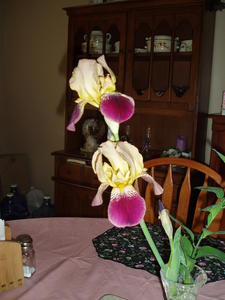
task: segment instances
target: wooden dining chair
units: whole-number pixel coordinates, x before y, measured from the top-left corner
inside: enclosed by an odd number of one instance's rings
[[[171,213],[174,217],[190,228],[195,232],[200,232],[205,221],[206,214],[198,210],[207,206],[218,200],[214,197],[212,193],[205,192],[207,191],[194,189],[195,186],[207,186],[216,185],[221,186],[222,182],[221,176],[215,171],[209,167],[203,164],[193,160],[183,158],[165,157],[163,158],[157,158],[146,161],[143,165],[150,171],[148,171],[164,189],[164,191],[161,197],[164,205]],[[146,201],[146,208],[145,221],[152,223],[157,223],[158,215],[158,202],[153,193],[152,186],[153,185],[147,184],[143,193]],[[225,222],[225,213],[221,212],[210,226],[210,229],[214,231],[222,230],[223,222]],[[142,183],[142,192],[143,190],[143,181]]]

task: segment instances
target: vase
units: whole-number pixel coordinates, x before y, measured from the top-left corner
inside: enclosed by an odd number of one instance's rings
[[[161,280],[168,300],[193,300],[197,299],[197,296],[201,287],[207,282],[207,276],[205,272],[201,267],[195,266],[192,272],[192,276],[194,283],[190,284],[185,284],[182,279],[181,277],[178,282],[175,282],[168,279],[162,271],[162,269],[160,272]]]

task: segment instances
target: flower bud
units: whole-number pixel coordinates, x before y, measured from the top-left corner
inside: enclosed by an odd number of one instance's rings
[[[164,208],[164,207],[161,201],[159,199],[159,218],[161,221],[163,227],[169,239],[172,239],[173,237],[173,229],[171,221],[168,214],[168,210]]]

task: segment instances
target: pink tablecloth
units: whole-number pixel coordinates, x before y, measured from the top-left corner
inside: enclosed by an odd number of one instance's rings
[[[53,218],[49,219],[34,219],[11,221],[10,224],[14,238],[21,233],[26,233],[32,236],[36,253],[36,271],[32,277],[25,280],[24,286],[0,294],[0,300],[11,300],[16,299],[29,300],[97,300],[105,294],[114,294],[129,300],[159,300],[164,299],[160,280],[155,276],[145,271],[130,268],[118,263],[99,258],[92,243],[92,238],[102,233],[106,230],[113,226],[105,219],[71,218]],[[225,281],[220,281],[214,283],[208,284],[202,288],[198,300],[212,300],[225,299]]]

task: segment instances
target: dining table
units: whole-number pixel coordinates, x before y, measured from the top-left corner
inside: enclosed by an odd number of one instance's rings
[[[25,278],[24,285],[18,287],[14,289],[0,293],[0,300],[12,300],[16,299],[25,300],[99,300],[105,295],[112,294],[127,300],[157,300],[166,299],[163,290],[160,278],[144,270],[135,269],[118,262],[101,258],[98,254],[93,244],[93,239],[113,227],[107,219],[103,218],[86,218],[72,217],[65,218],[53,217],[51,218],[36,218],[16,220],[8,222],[12,232],[12,237],[15,238],[21,234],[28,234],[32,237],[36,261],[36,270],[30,278]],[[214,300],[225,299],[225,280],[220,280],[212,283],[208,283],[201,288],[198,300]]]

